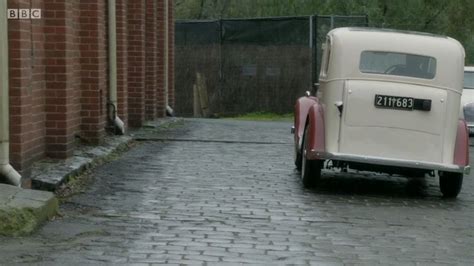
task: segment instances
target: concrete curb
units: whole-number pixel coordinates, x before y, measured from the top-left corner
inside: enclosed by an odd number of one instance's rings
[[[2,184],[0,184],[0,235],[7,236],[18,236],[30,234],[35,230],[43,223],[54,216],[58,210],[58,201],[53,193],[49,192],[24,189],[18,187]]]
[[[130,143],[134,140],[136,135],[140,135],[144,132],[151,130],[158,130],[162,128],[166,128],[182,121],[180,118],[163,118],[148,123],[142,128],[130,132],[130,135],[122,136],[112,136],[106,137],[102,145],[98,146],[82,146],[76,149],[72,157],[65,160],[58,160],[46,159],[34,164],[31,171],[32,187],[35,189],[50,191],[56,191],[62,184],[66,183],[72,178],[81,174],[88,169],[92,168],[103,163],[110,156],[115,153],[128,150]]]
[[[32,188],[41,190],[54,191],[61,185],[67,182],[72,178],[97,165],[101,164],[107,157],[116,152],[128,149],[128,145],[133,139],[129,136],[114,136],[112,137],[106,137],[103,144],[99,146],[83,146],[76,149],[73,156],[65,160],[58,160],[46,159],[34,164],[31,171],[32,184]]]

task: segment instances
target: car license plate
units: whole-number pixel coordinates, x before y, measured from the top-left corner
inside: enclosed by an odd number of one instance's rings
[[[386,95],[375,95],[375,106],[381,108],[401,109],[408,110],[413,110],[414,108],[415,103],[415,99],[410,97],[388,96]]]

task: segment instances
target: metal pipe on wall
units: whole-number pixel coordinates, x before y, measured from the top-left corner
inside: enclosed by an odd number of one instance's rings
[[[116,37],[116,0],[108,0],[108,42],[109,50],[108,48],[109,64],[109,94],[108,105],[109,111],[108,116],[110,123],[115,127],[115,132],[121,135],[125,133],[124,122],[117,116],[117,60]]]
[[[21,175],[10,165],[9,158],[9,94],[8,57],[8,23],[6,15],[7,15],[7,1],[0,1],[0,176],[2,176],[11,184],[17,186],[21,186]]]
[[[169,33],[169,2],[168,0],[164,0],[165,4],[164,12],[165,14],[165,19],[164,23],[165,27],[164,34],[164,74],[165,77],[164,82],[164,87],[165,105],[166,109],[169,105],[168,93],[169,89],[168,87],[169,85]]]

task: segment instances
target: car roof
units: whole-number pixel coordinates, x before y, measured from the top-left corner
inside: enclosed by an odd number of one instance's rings
[[[361,54],[365,51],[377,51],[409,54],[432,57],[436,60],[436,74],[434,79],[417,79],[412,77],[394,76],[382,76],[383,79],[396,81],[403,80],[407,82],[414,82],[431,86],[436,86],[458,90],[462,90],[462,85],[464,69],[465,54],[463,46],[456,40],[448,37],[426,33],[403,31],[386,29],[364,28],[355,28],[348,27],[332,29],[328,34],[331,42],[331,59],[329,62],[329,71],[326,79],[371,78],[375,77],[374,75],[360,72],[359,67]]]
[[[366,42],[369,40],[376,40],[379,42],[384,42],[387,46],[387,48],[391,47],[398,47],[403,48],[408,40],[408,45],[412,47],[417,45],[422,47],[426,46],[431,47],[435,47],[441,45],[440,51],[445,52],[447,51],[443,49],[449,48],[457,50],[461,48],[464,54],[463,46],[456,40],[445,36],[422,32],[375,28],[351,27],[344,27],[331,30],[327,35],[338,36],[345,39],[345,41],[354,42],[362,41],[366,43],[367,47],[370,47],[370,42]]]
[[[376,32],[383,32],[394,33],[405,34],[416,35],[433,37],[440,38],[449,38],[449,37],[442,35],[435,34],[431,33],[422,32],[414,31],[402,30],[385,28],[381,28],[361,27],[348,27],[347,29],[350,31],[355,31]]]
[[[328,34],[333,41],[333,49],[343,49],[345,54],[356,52],[357,53],[366,50],[394,52],[407,53],[434,57],[438,59],[443,57],[464,61],[465,54],[464,49],[458,41],[449,37],[427,33],[404,31],[387,29],[346,27],[344,28],[338,28],[331,30]]]
[[[465,72],[474,72],[474,66],[465,66],[464,69]]]

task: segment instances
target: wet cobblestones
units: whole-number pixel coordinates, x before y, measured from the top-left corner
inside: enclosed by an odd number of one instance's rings
[[[118,160],[99,167],[93,174],[94,181],[86,191],[67,200],[61,207],[64,216],[49,223],[34,236],[16,239],[0,238],[1,264],[24,263],[49,265],[118,264],[142,265],[159,264],[201,264],[214,265],[247,263],[258,264],[307,264],[320,265],[365,264],[431,265],[460,264],[471,265],[474,261],[474,185],[473,176],[466,177],[463,189],[457,200],[442,200],[436,179],[415,180],[363,173],[343,173],[325,172],[322,186],[315,190],[304,189],[294,167],[289,123],[273,122],[251,122],[216,120],[188,120],[183,127],[143,137],[156,138],[186,138],[187,141],[162,141],[146,142],[133,149]],[[231,140],[228,144],[211,140]],[[246,142],[258,142],[275,144],[252,144]]]

